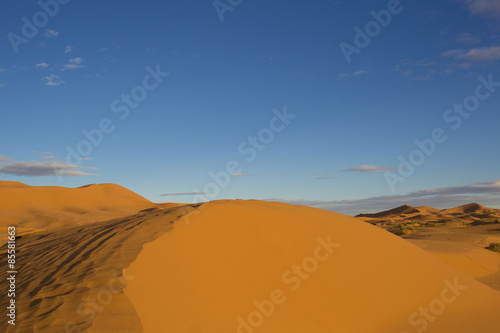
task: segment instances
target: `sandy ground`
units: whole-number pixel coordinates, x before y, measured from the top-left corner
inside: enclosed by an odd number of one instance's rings
[[[477,333],[498,332],[499,323],[500,292],[494,289],[500,285],[500,254],[482,249],[483,244],[495,239],[497,234],[489,232],[491,225],[470,226],[424,227],[402,237],[355,218],[308,207],[258,201],[229,200],[193,205],[156,205],[117,185],[95,185],[78,189],[36,188],[4,185],[4,199],[6,190],[28,190],[0,208],[8,217],[23,216],[23,226],[28,230],[18,240],[16,290],[17,326],[8,325],[5,319],[0,322],[0,332],[145,332],[149,333],[168,332],[237,332],[241,333],[266,332],[344,332],[375,333],[450,332]],[[23,211],[29,205],[50,216],[55,212],[57,220],[54,224],[30,218],[31,210]],[[67,206],[87,210],[83,215],[90,220],[67,215]],[[1,262],[6,262],[6,245],[0,252]],[[0,307],[6,309],[8,299],[1,297]],[[118,215],[103,221],[107,212]],[[8,286],[4,277],[1,289],[7,290]],[[92,214],[100,218],[90,223]]]

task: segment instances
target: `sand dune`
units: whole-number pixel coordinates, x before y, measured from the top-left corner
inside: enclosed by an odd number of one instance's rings
[[[242,333],[275,332],[320,333],[324,332],[377,333],[447,332],[470,333],[494,333],[500,326],[500,293],[480,282],[494,283],[500,273],[494,270],[499,254],[475,252],[416,239],[410,241],[427,243],[417,246],[380,228],[351,217],[308,207],[258,201],[229,200],[200,204],[157,207],[119,187],[106,185],[72,189],[49,189],[53,199],[48,201],[37,191],[24,192],[32,205],[58,212],[68,206],[60,193],[71,200],[80,199],[88,210],[106,205],[131,203],[136,211],[143,204],[148,207],[127,216],[74,226],[63,225],[25,234],[18,241],[17,324],[15,328],[0,320],[0,332],[105,332],[188,333],[235,332]],[[23,209],[22,195],[18,194],[19,203],[10,202],[10,212]],[[17,183],[6,190],[30,188]],[[0,259],[6,262],[5,244],[0,251]],[[6,309],[7,299],[1,298],[0,307]],[[477,262],[466,265],[466,255]],[[6,279],[2,279],[2,288],[7,289]],[[456,269],[447,263],[458,262]],[[441,255],[430,254],[419,247]]]
[[[500,210],[485,207],[476,203],[470,203],[472,204],[463,205],[455,208],[442,210],[441,214],[457,215],[458,214],[467,214],[484,215],[499,214],[500,216]]]
[[[393,210],[372,214],[357,215],[360,219],[399,235],[409,241],[434,255],[439,259],[495,289],[500,290],[500,255],[484,249],[488,244],[495,242],[500,242],[500,210],[485,207],[476,203],[472,203],[455,208],[439,210],[429,207],[415,207],[418,212],[410,214],[399,214],[402,209],[399,207]],[[406,206],[405,211],[410,211],[412,207]]]
[[[0,221],[1,232],[0,236],[5,237],[4,231],[7,225],[15,225],[21,230],[30,231],[63,226],[68,226],[105,220],[117,217],[130,215],[138,211],[156,205],[137,194],[119,185],[111,184],[88,185],[80,188],[48,187],[33,187],[18,182],[0,181],[0,211],[3,217]]]
[[[376,213],[374,213],[360,214],[355,217],[361,217],[380,218],[384,218],[389,216],[405,214],[409,214],[420,213],[420,212],[417,208],[409,206],[410,205],[402,205],[402,206],[389,210]]]
[[[461,215],[480,216],[482,217],[490,215],[495,216],[500,216],[500,209],[494,209],[485,207],[476,203],[472,203],[453,208],[441,210],[427,206],[415,207],[404,205],[393,209],[375,213],[358,214],[356,217],[363,218],[377,218],[382,219],[404,217],[414,217],[418,215],[426,216],[447,217]]]

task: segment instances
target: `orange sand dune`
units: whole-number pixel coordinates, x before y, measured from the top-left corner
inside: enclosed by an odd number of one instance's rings
[[[49,187],[33,187],[18,182],[0,181],[0,211],[2,215],[0,226],[3,232],[7,225],[15,225],[22,230],[27,231],[46,228],[52,228],[67,225],[72,225],[109,219],[120,216],[126,216],[155,205],[151,202],[126,188],[113,184],[90,185],[79,188]]]
[[[444,249],[444,244],[425,244],[438,258],[405,240],[386,231],[351,217],[308,207],[258,201],[229,200],[193,205],[156,205],[121,187],[109,184],[70,189],[50,187],[34,188],[17,184],[3,184],[0,193],[9,201],[0,207],[0,213],[15,221],[17,214],[27,226],[34,207],[48,217],[56,216],[55,222],[36,221],[46,229],[21,235],[17,240],[16,327],[0,320],[0,332],[24,332],[61,333],[65,332],[228,333],[288,332],[293,333],[347,332],[352,333],[411,333],[415,332],[496,333],[500,324],[500,293],[477,280],[494,285],[499,273],[494,271],[499,254],[453,248]],[[106,213],[120,214],[132,211],[129,215],[93,223],[83,218]],[[79,207],[84,213],[69,209],[72,219],[60,219],[68,213],[68,207]],[[0,248],[0,261],[6,262],[6,244]],[[9,289],[5,275],[0,282],[2,290]],[[1,297],[0,308],[6,309],[8,299]],[[474,263],[466,263],[468,256]]]
[[[471,203],[454,208],[450,209],[446,209],[441,211],[442,214],[448,214],[452,215],[459,214],[472,214],[481,215],[496,214],[500,214],[500,210],[485,207],[476,203]]]
[[[343,215],[306,207],[295,207],[278,203],[234,201],[222,201],[206,204],[176,224],[174,230],[149,243],[125,272],[136,277],[126,288],[125,292],[135,306],[146,332],[381,332],[464,332],[498,332],[500,321],[496,310],[500,307],[500,294],[404,240],[370,225]]]

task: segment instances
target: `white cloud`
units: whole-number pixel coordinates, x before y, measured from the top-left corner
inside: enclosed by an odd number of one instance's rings
[[[10,174],[18,176],[57,176],[55,175],[64,176],[80,176],[93,175],[93,174],[82,171],[80,166],[73,165],[60,161],[45,161],[41,162],[33,161],[9,161],[8,159],[3,161],[8,163],[0,166],[0,174]]]
[[[468,8],[473,14],[484,14],[486,15],[500,17],[500,2],[497,0],[462,0]]]
[[[347,172],[351,172],[370,173],[374,173],[383,172],[391,170],[395,170],[398,168],[391,168],[381,167],[370,165],[362,165],[351,168],[342,170],[341,171]]]
[[[357,77],[361,75],[365,75],[370,73],[369,72],[365,70],[359,70],[350,74],[348,73],[342,73],[338,75],[338,80],[341,80],[345,78],[352,77]]]
[[[47,29],[44,35],[49,38],[55,37],[59,35],[59,32],[54,30],[48,29]]]
[[[49,76],[45,76],[42,80],[45,80],[47,86],[57,86],[65,83],[58,75],[54,74],[53,74]]]
[[[456,41],[460,43],[468,45],[472,45],[479,44],[481,41],[480,37],[476,35],[474,35],[470,33],[463,33],[456,36]]]
[[[443,53],[442,56],[454,58],[460,60],[465,60],[473,62],[493,61],[500,60],[500,46],[494,46],[490,47],[474,48],[469,50],[459,49],[450,50]]]
[[[71,59],[70,59],[68,64],[63,65],[63,70],[70,70],[74,69],[83,68],[84,66],[80,64],[83,62],[83,59],[79,57]]]
[[[70,63],[79,64],[83,61],[83,59],[79,57],[75,58],[69,60]]]
[[[4,68],[0,67],[0,72],[4,72],[7,70]]]
[[[84,67],[83,65],[71,64],[67,64],[63,65],[63,70],[69,70],[82,68]]]
[[[69,46],[69,45],[65,47],[65,49],[64,53],[67,53],[72,52],[73,48],[73,46]]]
[[[36,64],[36,68],[46,68],[50,65],[48,63],[42,62],[43,63]]]
[[[368,71],[364,70],[360,70],[358,71],[357,71],[353,73],[352,72],[352,76],[354,76],[354,77],[366,74],[368,74]]]

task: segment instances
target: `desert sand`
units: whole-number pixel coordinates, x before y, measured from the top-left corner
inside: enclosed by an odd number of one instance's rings
[[[446,246],[447,239],[418,237],[417,232],[400,237],[380,226],[371,217],[370,224],[357,218],[308,207],[259,201],[225,200],[189,205],[157,205],[122,187],[106,184],[74,189],[3,183],[1,214],[8,218],[2,223],[20,225],[22,235],[17,241],[17,315],[15,327],[2,320],[0,326],[1,332],[194,332],[274,332],[353,332],[394,333],[498,332],[499,323],[500,292],[492,288],[500,282],[499,254],[482,249],[482,244],[487,241],[482,234],[467,233],[464,225],[463,247],[453,240]],[[482,265],[466,264],[466,256]],[[2,262],[6,261],[5,244],[1,253]],[[6,298],[1,298],[0,307],[6,309]],[[427,213],[437,213],[428,208]]]
[[[175,205],[155,205],[148,200],[133,192],[119,185],[109,184],[89,185],[74,189],[54,186],[48,187],[39,187],[29,186],[19,182],[0,181],[0,211],[2,215],[0,222],[0,236],[4,242],[6,226],[15,224],[20,231],[27,232],[56,228],[56,227],[81,225],[91,222],[102,221],[133,214],[140,210],[155,206],[168,207]]]
[[[441,210],[429,207],[413,207],[406,205],[387,211],[371,214],[359,214],[358,218],[398,235],[418,246],[454,267],[495,289],[500,290],[500,255],[484,249],[491,243],[500,243],[500,210],[485,207],[476,203],[472,203],[454,208]]]

